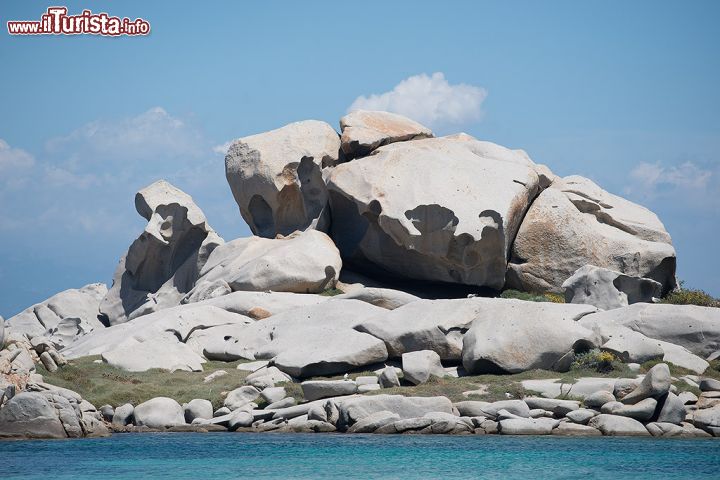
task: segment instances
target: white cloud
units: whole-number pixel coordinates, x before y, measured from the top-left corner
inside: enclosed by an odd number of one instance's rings
[[[637,165],[630,173],[630,178],[636,183],[632,187],[628,186],[626,191],[637,190],[646,197],[652,198],[670,191],[675,193],[679,190],[694,194],[700,193],[706,190],[713,175],[713,171],[700,167],[692,162],[685,162],[677,166],[664,166],[658,163],[650,163],[644,162]]]
[[[0,173],[5,175],[12,174],[18,171],[27,170],[33,167],[35,163],[34,157],[26,151],[18,148],[12,148],[7,142],[0,138]]]
[[[450,85],[442,72],[437,72],[429,76],[425,74],[416,75],[403,80],[390,91],[379,94],[373,94],[356,98],[348,110],[383,110],[401,114],[431,127],[435,127],[452,124],[456,125],[480,119],[482,112],[481,108],[488,92],[483,88],[465,84]]]

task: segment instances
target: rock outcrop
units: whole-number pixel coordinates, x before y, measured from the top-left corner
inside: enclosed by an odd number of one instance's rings
[[[208,224],[203,213],[195,204],[190,196],[162,179],[139,191],[134,199],[137,212],[149,222],[144,231],[131,245],[117,267],[111,288],[101,303],[100,312],[106,317],[108,325],[116,325],[137,317],[179,304],[184,295],[191,290],[211,252],[223,241]]]
[[[462,359],[463,365],[468,372],[479,374],[486,373],[516,373],[537,368],[561,371],[568,370],[574,358],[574,352],[587,350],[595,346],[593,332],[581,326],[577,320],[596,311],[594,307],[583,305],[570,305],[529,302],[517,300],[490,299],[486,301],[482,312],[472,324],[463,339]]]
[[[341,148],[347,158],[352,158],[366,156],[379,147],[391,143],[433,137],[431,130],[408,118],[398,114],[381,111],[369,111],[360,110],[352,112],[340,119],[341,134]]]
[[[337,164],[339,158],[340,140],[336,131],[327,123],[310,120],[290,124],[275,130],[238,139],[232,143],[225,158],[226,177],[242,216],[254,234],[262,237],[273,238],[277,235],[288,235],[295,231],[313,228],[323,231],[329,226],[329,213],[327,209],[327,192],[321,168]]]
[[[232,291],[267,291],[305,293],[319,293],[327,289],[335,287],[342,265],[340,254],[331,239],[324,233],[314,230],[309,230],[304,232],[297,232],[283,238],[271,239],[259,237],[240,238],[219,246],[214,250],[201,270],[197,288],[220,281],[225,282]]]
[[[654,299],[659,298],[662,292],[662,285],[653,279],[632,277],[615,271],[590,265],[585,265],[579,269],[561,285],[565,292],[565,303],[577,303],[593,305],[602,310],[609,310],[622,307],[636,303],[652,303]]]
[[[102,283],[87,285],[79,289],[70,289],[59,293],[42,302],[34,305],[5,321],[8,332],[32,337],[41,336],[48,337],[57,348],[61,349],[73,342],[76,338],[80,337],[103,325],[98,318],[100,303],[107,293],[107,287]]]
[[[620,272],[633,277],[649,278],[660,283],[664,294],[675,286],[675,253],[670,237],[657,216],[645,208],[606,192],[589,180],[578,176],[571,176],[554,182],[536,198],[527,212],[513,244],[508,270],[506,286],[525,291],[562,293],[564,282],[580,268],[588,264]]]
[[[389,144],[378,148],[372,155],[339,165],[329,173],[328,186],[333,219],[331,232],[344,260],[359,270],[370,272],[383,272],[410,279],[502,288],[509,250],[526,209],[540,190],[540,179],[531,160],[522,151],[515,151],[487,142],[482,142],[466,135],[434,138]],[[413,180],[419,170],[433,173],[423,177],[422,189]]]

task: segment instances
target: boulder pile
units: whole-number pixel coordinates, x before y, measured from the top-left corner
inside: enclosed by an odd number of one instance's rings
[[[461,433],[694,436],[720,433],[720,391],[709,363],[720,355],[720,308],[659,304],[659,299],[675,288],[676,257],[671,238],[655,214],[578,176],[560,178],[524,153],[462,134],[435,137],[429,129],[401,115],[361,110],[340,119],[340,133],[324,122],[305,121],[233,141],[225,158],[226,177],[238,208],[254,236],[223,241],[190,196],[162,179],[137,192],[134,207],[148,223],[122,256],[109,290],[102,283],[60,293],[0,323],[0,436],[69,437],[101,434],[104,428],[126,431],[162,429],[406,433]],[[35,371],[36,364],[51,374],[69,361],[92,355],[108,365],[135,373],[155,369],[199,372],[208,361],[242,362],[239,367],[250,371],[245,383],[225,395],[221,407],[199,397],[185,404],[161,396],[136,405],[104,405],[98,411],[74,393],[45,384]],[[446,377],[513,374],[537,369],[566,372],[590,351],[602,351],[639,372],[643,362],[659,363],[639,379],[584,378],[572,385],[531,379],[524,389],[542,394],[490,403],[473,400],[453,403],[445,396],[410,396],[403,389],[446,382]],[[700,390],[677,391],[665,362],[693,373],[683,378]],[[565,303],[498,298],[510,288]],[[203,380],[209,385],[223,374],[218,370]],[[299,382],[303,397],[285,387]]]

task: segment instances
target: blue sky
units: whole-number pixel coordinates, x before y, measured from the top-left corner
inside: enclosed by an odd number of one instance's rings
[[[548,164],[559,175],[579,174],[590,177],[606,189],[648,206],[660,216],[673,238],[679,256],[679,276],[689,284],[719,295],[717,242],[720,232],[720,2],[421,2],[68,2],[70,14],[86,9],[151,21],[152,33],[147,37],[9,37],[5,21],[38,19],[50,3],[23,0],[1,2],[0,72],[0,314],[6,317],[61,290],[98,281],[110,283],[117,260],[146,223],[134,212],[133,192],[161,177],[169,180],[192,195],[220,234],[229,239],[249,234],[224,179],[223,157],[216,148],[229,140],[304,119],[327,120],[333,127],[355,101],[408,109],[440,134],[464,131],[479,138],[526,150],[536,162]]]

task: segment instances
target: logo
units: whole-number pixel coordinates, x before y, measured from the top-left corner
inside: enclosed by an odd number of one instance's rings
[[[84,9],[80,15],[68,15],[67,7],[54,6],[48,8],[39,21],[7,21],[8,33],[12,35],[75,35],[84,34],[108,36],[127,36],[148,35],[150,31],[150,23],[142,18],[133,19],[111,16],[104,12],[96,14]]]

